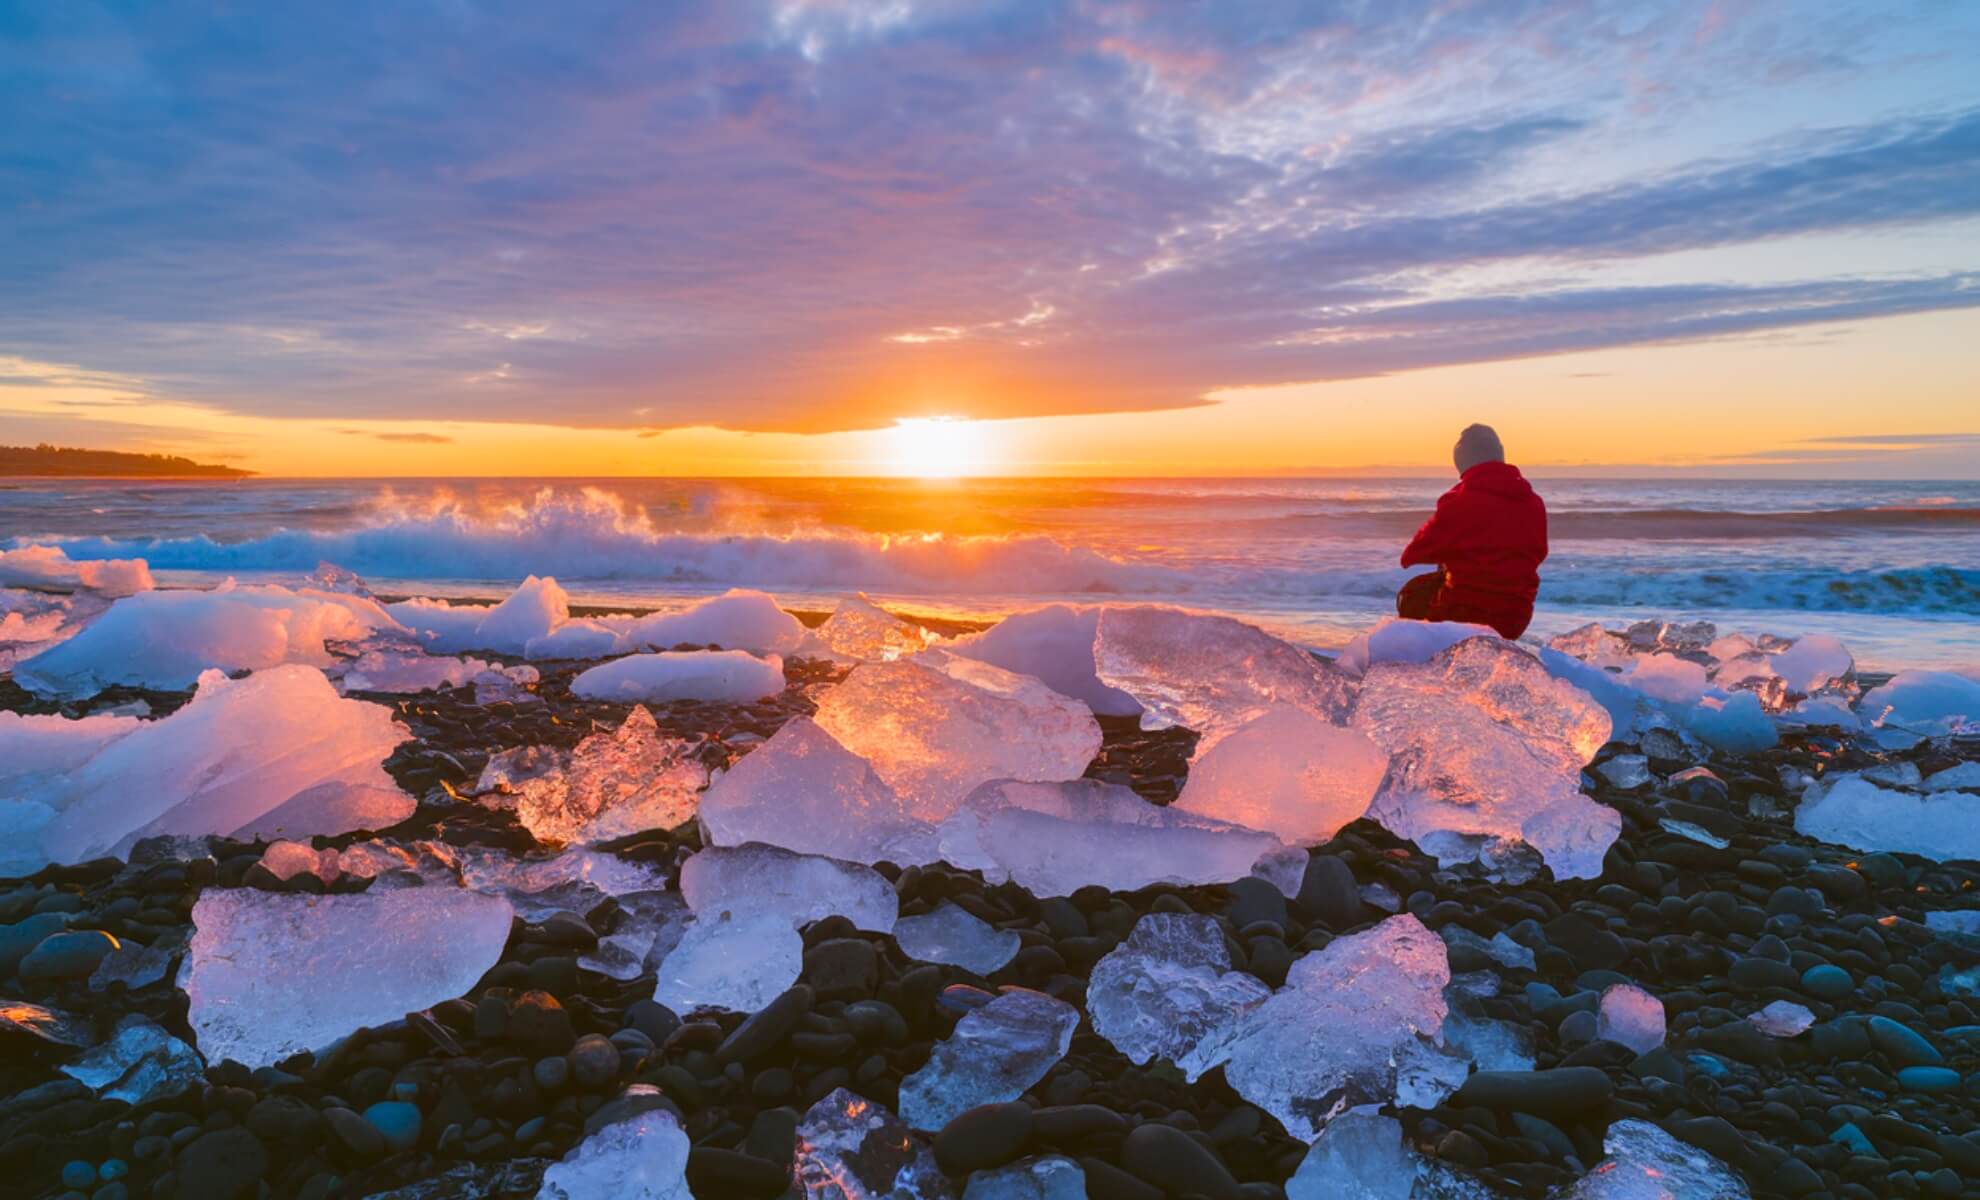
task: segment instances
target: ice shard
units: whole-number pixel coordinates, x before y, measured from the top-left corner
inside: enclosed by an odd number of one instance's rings
[[[582,672],[571,683],[572,694],[582,699],[622,702],[658,703],[680,701],[745,705],[778,694],[785,688],[782,659],[774,654],[764,659],[740,650],[643,653],[618,658]]]
[[[926,1142],[919,1141],[900,1120],[880,1104],[841,1087],[827,1094],[810,1108],[797,1126],[793,1191],[807,1200],[953,1200],[954,1194]]]
[[[664,650],[682,646],[741,650],[760,655],[792,653],[805,635],[801,622],[777,605],[775,598],[758,590],[732,589],[721,596],[702,601],[682,611],[650,614],[628,625],[626,645]]]
[[[1980,681],[1953,672],[1916,670],[1903,672],[1862,696],[1857,709],[1873,729],[1876,741],[1884,746],[1903,750],[1925,739],[1980,732]]]
[[[950,1037],[934,1047],[927,1064],[901,1081],[900,1116],[912,1129],[939,1130],[958,1114],[980,1105],[1014,1100],[1035,1084],[1065,1055],[1081,1017],[1078,1008],[1042,993],[1012,987],[961,1018]]]
[[[1139,716],[1142,707],[1130,694],[1101,682],[1095,666],[1095,639],[1101,609],[1096,606],[1072,606],[1059,604],[1012,614],[986,630],[946,643],[954,653],[983,661],[1013,672],[1036,677],[1057,692],[1083,701],[1098,715]]]
[[[962,1200],[1086,1200],[1087,1194],[1084,1172],[1077,1162],[1062,1156],[1050,1155],[1027,1159],[1002,1167],[977,1170],[971,1173]]]
[[[1372,664],[1387,662],[1422,663],[1453,644],[1475,637],[1499,639],[1499,634],[1488,626],[1450,621],[1434,622],[1392,617],[1383,619],[1371,630],[1352,638],[1336,660],[1336,665],[1358,679]]]
[[[755,843],[736,846],[710,846],[696,853],[680,866],[680,891],[696,915],[726,911],[735,916],[778,916],[797,928],[832,915],[844,916],[858,929],[882,933],[893,931],[898,913],[898,895],[888,880],[868,866],[821,856],[800,854],[776,846]]]
[[[608,1124],[592,1133],[545,1172],[536,1200],[695,1200],[685,1178],[690,1142],[674,1113],[657,1105]]]
[[[1639,1054],[1647,1053],[1664,1044],[1666,1025],[1665,1010],[1661,1001],[1642,989],[1630,984],[1612,984],[1601,993],[1597,1015],[1597,1037],[1622,1045]]]
[[[527,769],[514,767],[524,756],[505,760],[499,769],[493,759],[482,777],[514,795],[517,818],[538,840],[547,844],[596,843],[649,829],[670,829],[694,817],[701,788],[707,784],[708,770],[693,756],[691,743],[661,735],[649,710],[636,705],[616,731],[589,734],[567,757],[538,754],[527,758]]]
[[[1750,1193],[1738,1174],[1706,1152],[1676,1138],[1647,1121],[1631,1118],[1613,1122],[1603,1137],[1606,1158],[1573,1184],[1557,1194],[1554,1200],[1748,1200]]]
[[[1404,1143],[1402,1125],[1392,1117],[1369,1112],[1346,1112],[1325,1126],[1285,1187],[1287,1200],[1410,1200],[1421,1172],[1420,1158]]]
[[[272,1065],[298,1052],[320,1050],[359,1027],[384,1024],[465,993],[498,961],[509,936],[514,910],[505,900],[455,888],[430,886],[378,892],[314,896],[241,889],[205,889],[191,913],[195,927],[180,982],[190,1001],[189,1020],[209,1061],[232,1059],[251,1067]]]
[[[1222,925],[1213,917],[1193,914],[1153,913],[1141,917],[1128,938],[1094,965],[1086,991],[1088,1012],[1095,1031],[1138,1066],[1156,1058],[1183,1064],[1206,1036],[1224,1029],[1272,994],[1272,988],[1253,976],[1232,970]]]
[[[866,595],[860,594],[841,600],[827,620],[806,634],[794,653],[798,656],[853,663],[890,661],[919,653],[941,639],[924,627],[899,619],[873,603]]]
[[[154,585],[146,560],[139,559],[71,560],[62,547],[53,545],[28,545],[9,550],[0,550],[0,587],[11,588],[85,589],[109,597],[123,597],[152,589]]]
[[[139,1014],[124,1016],[111,1037],[60,1068],[63,1073],[93,1089],[102,1099],[120,1100],[133,1106],[169,1098],[205,1084],[206,1063],[195,1049]]]
[[[579,956],[578,966],[624,981],[635,979],[648,972],[657,972],[667,955],[678,945],[694,915],[677,892],[663,891],[630,892],[615,897],[621,912],[613,929],[600,937],[594,949]]]
[[[654,999],[682,1015],[704,1008],[746,1013],[758,1011],[797,981],[802,968],[803,940],[793,926],[779,914],[734,917],[725,911],[696,916],[660,965]]]
[[[1345,724],[1354,704],[1354,683],[1341,669],[1289,643],[1233,619],[1159,606],[1110,606],[1102,609],[1097,622],[1094,655],[1099,680],[1132,696],[1143,706],[1143,729],[1183,726],[1202,734],[1197,753],[1205,754],[1220,738],[1276,706],[1300,708],[1331,724]]]
[[[1808,1030],[1815,1022],[1814,1014],[1804,1006],[1787,1000],[1775,1000],[1749,1016],[1748,1021],[1766,1035],[1777,1038],[1793,1038]]]
[[[437,655],[397,647],[365,649],[344,671],[341,682],[345,691],[406,694],[464,685],[492,666],[487,660]]]
[[[895,939],[902,952],[916,961],[959,966],[976,974],[987,976],[1008,963],[1020,949],[1021,937],[1016,931],[998,929],[951,902],[945,902],[929,914],[899,918],[894,928]]]
[[[1248,876],[1261,858],[1285,848],[1273,835],[1178,809],[1153,805],[1122,785],[1082,779],[1058,783],[994,781],[977,789],[940,827],[941,857],[952,865],[982,871],[990,882],[1014,881],[1039,896],[1066,896],[1088,884],[1126,892],[1157,883],[1188,885],[1228,882]]]
[[[1911,853],[1940,862],[1980,857],[1980,796],[1959,791],[1921,793],[1878,786],[1860,773],[1847,773],[1818,782],[1804,793],[1794,818],[1796,831],[1818,840],[1862,850]]]
[[[902,802],[866,761],[849,751],[809,718],[794,718],[714,781],[700,800],[699,818],[708,845],[729,845],[756,842],[867,864],[887,861],[904,865],[932,861],[935,849],[934,828],[909,816]]]
[[[1444,943],[1413,916],[1401,914],[1360,933],[1345,935],[1294,962],[1284,986],[1217,1034],[1202,1041],[1183,1067],[1198,1074],[1221,1062],[1228,1082],[1241,1096],[1275,1116],[1293,1137],[1310,1142],[1338,1113],[1368,1104],[1433,1107],[1458,1087],[1469,1071],[1466,1061],[1442,1048],[1442,1027],[1448,1008],[1443,992],[1451,980]]]
[[[855,754],[865,758],[919,820],[938,821],[950,814],[973,788],[992,779],[1054,781],[1078,778],[1098,751],[1102,734],[1088,706],[1050,689],[1038,680],[940,650],[931,650],[909,659],[862,665],[821,698],[815,718],[818,726]]]
[[[111,743],[65,777],[23,796],[57,813],[41,834],[41,850],[49,861],[74,862],[106,855],[124,855],[137,839],[158,835],[228,835],[279,809],[282,823],[313,834],[339,833],[366,826],[382,800],[377,792],[398,792],[381,763],[408,734],[385,707],[340,697],[319,670],[285,665],[231,681],[216,671],[203,676],[193,702],[167,718],[149,722]]]
[[[1291,844],[1310,846],[1326,842],[1343,826],[1365,814],[1388,768],[1388,755],[1360,731],[1340,728],[1298,708],[1276,707],[1234,730],[1191,765],[1185,784],[1173,808],[1271,833]]]
[[[1580,771],[1610,738],[1610,713],[1580,689],[1553,677],[1535,657],[1510,643],[1471,638],[1420,664],[1378,664],[1368,670],[1353,723],[1392,755],[1389,772],[1369,814],[1399,836],[1414,840],[1446,862],[1488,859],[1521,842],[1534,848],[1561,879],[1599,876],[1603,855],[1620,833],[1620,814],[1581,794]]]
[[[46,651],[16,665],[13,675],[25,688],[40,694],[65,697],[91,696],[114,684],[172,690],[188,688],[206,671],[266,670],[285,664],[334,665],[327,642],[357,642],[381,632],[405,632],[375,601],[346,595],[270,586],[234,586],[231,581],[210,591],[178,590],[144,592],[119,600],[83,630]]]

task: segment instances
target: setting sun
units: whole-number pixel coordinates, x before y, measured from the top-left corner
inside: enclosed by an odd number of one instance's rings
[[[983,472],[988,462],[986,429],[982,423],[954,417],[900,419],[888,433],[888,447],[885,465],[890,473],[927,478],[950,478]]]

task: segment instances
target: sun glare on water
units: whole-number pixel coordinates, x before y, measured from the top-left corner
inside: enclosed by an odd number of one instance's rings
[[[901,418],[888,433],[887,466],[892,473],[923,478],[952,478],[982,472],[988,460],[986,432],[981,423],[955,417]]]

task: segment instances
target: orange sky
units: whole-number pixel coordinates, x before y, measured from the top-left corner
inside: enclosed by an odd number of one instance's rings
[[[1422,370],[1362,380],[1226,391],[1195,409],[983,421],[917,422],[893,429],[828,434],[742,433],[704,427],[657,431],[583,429],[515,422],[336,420],[247,416],[158,397],[148,381],[61,365],[1,359],[0,442],[79,442],[94,447],[179,453],[274,475],[945,475],[949,474],[1178,475],[1444,469],[1455,430],[1476,419],[1497,425],[1512,456],[1530,468],[1563,472],[1589,468],[1958,477],[1980,473],[1975,446],[1930,441],[1824,445],[1823,438],[1980,432],[1979,312],[1963,310],[1683,344],[1627,348]],[[954,411],[966,416],[969,402],[959,394]]]

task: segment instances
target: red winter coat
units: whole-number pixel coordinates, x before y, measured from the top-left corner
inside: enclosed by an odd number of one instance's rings
[[[1498,461],[1474,465],[1439,499],[1434,515],[1419,529],[1401,555],[1401,565],[1436,564],[1444,571],[1444,580],[1432,604],[1431,619],[1487,624],[1509,639],[1519,637],[1530,621],[1539,585],[1538,566],[1548,555],[1545,505],[1516,467]]]

